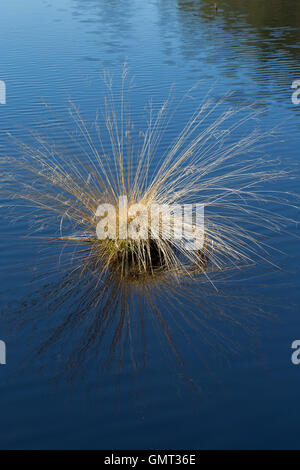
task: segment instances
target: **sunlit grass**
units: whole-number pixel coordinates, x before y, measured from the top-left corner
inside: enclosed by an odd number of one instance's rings
[[[290,221],[281,209],[288,203],[289,195],[274,189],[274,183],[290,177],[289,172],[281,167],[280,163],[265,155],[263,148],[275,131],[260,132],[257,128],[259,110],[254,106],[224,110],[224,100],[215,100],[208,95],[197,108],[182,130],[164,153],[159,147],[174,113],[171,94],[156,113],[150,105],[149,117],[146,127],[137,134],[130,115],[128,94],[131,86],[124,68],[119,95],[115,94],[111,78],[105,75],[107,90],[101,121],[96,120],[91,131],[74,103],[70,102],[69,112],[77,132],[77,153],[66,156],[59,151],[41,135],[33,133],[35,144],[29,145],[15,139],[22,153],[17,157],[5,157],[4,173],[12,206],[26,207],[26,217],[32,221],[33,231],[39,232],[46,227],[57,227],[52,239],[83,247],[78,252],[78,271],[90,263],[99,266],[99,278],[106,270],[116,269],[123,277],[153,272],[162,267],[178,279],[178,274],[196,269],[207,277],[208,265],[212,271],[240,267],[261,260],[268,261],[269,244],[263,240],[262,235],[283,229]],[[159,234],[155,239],[150,237],[99,240],[95,234],[98,220],[95,215],[99,204],[111,203],[117,210],[120,196],[126,196],[129,204],[144,204],[147,208],[156,204],[168,206],[196,203],[203,204],[205,209],[205,244],[202,250],[188,250],[183,242],[172,238],[166,239]],[[74,134],[66,131],[65,139],[74,140]],[[189,90],[182,100],[191,98],[194,90]],[[238,139],[232,139],[237,132]]]

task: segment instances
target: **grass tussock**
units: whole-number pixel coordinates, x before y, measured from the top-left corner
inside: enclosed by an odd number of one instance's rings
[[[52,230],[48,238],[78,247],[72,257],[76,270],[84,272],[87,266],[96,266],[99,279],[107,271],[114,270],[124,278],[147,276],[163,270],[174,275],[174,279],[184,273],[198,272],[209,278],[209,272],[236,268],[262,260],[268,260],[269,245],[264,241],[269,233],[282,229],[289,221],[280,210],[288,203],[288,193],[282,194],[274,188],[278,181],[290,177],[289,173],[264,153],[264,146],[273,136],[274,131],[260,132],[257,127],[259,112],[256,105],[225,109],[226,100],[216,100],[208,95],[203,100],[175,138],[166,148],[165,142],[169,123],[184,101],[193,96],[193,90],[189,90],[178,106],[174,106],[172,95],[157,109],[150,104],[148,122],[141,131],[136,130],[130,114],[129,95],[131,84],[125,67],[119,91],[115,93],[111,77],[105,76],[107,91],[101,117],[89,126],[74,103],[70,102],[69,112],[75,131],[67,131],[63,139],[76,149],[63,153],[59,146],[37,133],[32,133],[35,142],[29,144],[15,139],[20,151],[18,155],[5,157],[4,178],[10,205],[17,209],[18,216],[31,221],[32,234],[38,235],[45,230]],[[95,215],[99,204],[111,204],[118,211],[119,197],[125,195],[129,205],[142,204],[147,208],[157,205],[169,206],[197,203],[203,204],[205,211],[205,242],[201,250],[188,250],[182,240],[162,238],[160,231],[155,237],[98,240],[96,230],[99,219]],[[198,230],[193,224],[192,230]]]

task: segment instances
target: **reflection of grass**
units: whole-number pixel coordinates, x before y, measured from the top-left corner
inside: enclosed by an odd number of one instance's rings
[[[245,269],[244,288],[232,281],[233,271],[211,273],[213,281],[218,288],[217,292],[196,269],[180,272],[180,283],[174,281],[174,275],[163,268],[158,266],[152,273],[135,273],[131,270],[128,276],[121,276],[113,266],[99,277],[99,266],[87,262],[80,270],[71,268],[62,273],[57,265],[53,282],[39,283],[37,290],[27,297],[13,313],[4,317],[12,322],[12,331],[16,336],[19,326],[21,336],[24,332],[31,334],[28,344],[32,353],[28,358],[31,372],[37,364],[43,368],[47,377],[52,376],[63,382],[81,379],[80,386],[91,383],[88,378],[97,376],[101,374],[109,374],[111,380],[115,373],[140,371],[149,365],[156,368],[157,364],[152,362],[158,351],[164,368],[162,374],[174,373],[192,391],[206,389],[208,376],[217,381],[214,370],[215,359],[225,365],[235,356],[244,352],[252,355],[257,353],[259,331],[266,317],[271,317],[279,300],[261,298],[255,288],[255,297],[247,285],[247,275]],[[282,313],[288,307],[282,301]],[[43,272],[48,276],[48,265]],[[135,374],[130,378],[143,377]]]
[[[217,352],[227,360],[231,355],[249,347],[249,340],[257,335],[258,318],[264,315],[257,299],[249,299],[239,288],[235,290],[228,286],[232,272],[213,273],[213,279],[218,287],[218,292],[206,283],[200,271],[195,268],[187,271],[186,267],[179,275],[180,283],[174,281],[173,273],[158,265],[153,271],[140,273],[132,267],[126,276],[120,274],[120,265],[114,266],[99,275],[99,265],[86,261],[80,271],[72,268],[61,274],[57,266],[54,282],[39,283],[37,291],[27,298],[13,314],[5,317],[12,322],[14,334],[21,326],[21,335],[24,328],[27,333],[32,330],[32,337],[29,342],[34,356],[30,355],[30,369],[39,359],[47,369],[50,362],[55,368],[56,378],[73,379],[95,373],[120,371],[129,364],[133,370],[146,367],[151,360],[151,352],[153,347],[163,353],[168,365],[191,388],[202,386],[198,379],[190,376],[188,356],[192,353],[194,362],[199,362],[199,368],[210,368],[210,357],[203,355],[203,350],[213,355]]]

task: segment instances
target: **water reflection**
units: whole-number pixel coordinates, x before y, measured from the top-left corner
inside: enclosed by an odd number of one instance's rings
[[[85,56],[82,58],[87,61],[103,61],[106,65],[111,63],[108,56],[118,56],[121,63],[126,57],[128,48],[133,38],[132,30],[134,29],[133,17],[138,7],[132,2],[128,2],[120,0],[106,1],[88,0],[84,1],[78,0],[74,0],[72,6],[73,8],[72,15],[81,25],[85,25],[90,35],[97,47],[93,55]]]
[[[21,365],[26,374],[27,368],[44,371],[49,378],[65,383],[84,378],[86,385],[90,383],[89,377],[120,373],[125,370],[140,371],[154,364],[158,355],[165,357],[166,367],[173,369],[174,374],[179,376],[190,389],[196,391],[206,387],[192,371],[196,360],[207,371],[213,375],[210,364],[216,357],[227,362],[235,354],[252,354],[258,345],[260,325],[266,317],[271,318],[275,303],[259,296],[256,287],[255,296],[248,290],[239,286],[242,276],[242,271],[237,276],[233,271],[214,273],[206,266],[214,285],[209,282],[199,268],[192,268],[175,279],[173,274],[160,267],[154,273],[136,277],[133,272],[125,278],[116,270],[111,270],[99,277],[99,265],[94,266],[89,262],[79,270],[72,266],[62,274],[59,267],[52,271],[48,261],[47,269],[49,278],[47,282],[40,280],[47,272],[43,273],[40,265],[37,283],[37,290],[25,298],[12,313],[10,306],[5,321],[11,324],[14,335],[18,332],[25,334],[30,345],[30,352],[25,364]],[[244,286],[251,271],[249,266],[244,272]],[[70,252],[63,255],[70,258]],[[53,251],[53,244],[48,247]],[[239,283],[234,285],[238,277]]]
[[[144,67],[156,68],[160,63],[170,67],[178,66],[190,70],[196,78],[215,80],[216,76],[222,77],[223,81],[230,80],[230,87],[239,90],[241,96],[246,95],[271,102],[275,99],[291,107],[291,84],[300,74],[299,52],[300,36],[298,21],[300,14],[299,2],[292,0],[287,3],[282,0],[242,2],[235,0],[220,0],[216,2],[217,10],[211,0],[196,1],[184,0],[171,1],[167,0],[140,4],[135,2],[130,3],[119,0],[111,2],[90,0],[86,1],[74,0],[72,4],[72,14],[75,19],[85,26],[94,44],[89,55],[81,56],[84,60],[97,61],[114,66],[128,58],[134,62],[138,59],[142,61]],[[168,74],[177,73],[172,68]],[[296,113],[300,110],[294,107]]]
[[[300,31],[298,25],[298,19],[300,15],[300,6],[298,1],[269,0],[262,2],[258,1],[244,2],[233,0],[221,0],[217,2],[217,14],[213,5],[210,0],[195,1],[178,0],[177,4],[178,32],[180,39],[182,53],[186,59],[193,60],[205,61],[212,73],[217,71],[238,82],[242,80],[243,87],[254,87],[249,78],[253,79],[260,85],[260,90],[254,90],[256,96],[260,95],[267,100],[273,99],[276,93],[276,99],[285,100],[287,106],[290,106],[290,87],[292,82],[300,73],[299,55]]]
[[[300,5],[296,0],[292,0],[288,2],[281,0],[267,0],[263,2],[256,0],[249,2],[241,2],[237,0],[220,0],[216,3],[218,16],[216,17],[216,11],[213,3],[208,0],[198,1],[182,0],[178,0],[178,19],[190,27],[194,24],[196,30],[196,23],[200,18],[207,23],[217,21],[218,26],[224,30],[228,30],[235,35],[241,35],[241,44],[251,46],[251,35],[248,39],[248,42],[244,43],[245,37],[254,33],[258,35],[254,44],[257,50],[262,49],[262,58],[272,54],[279,55],[280,51],[283,51],[285,55],[289,54],[298,57],[299,53],[300,33],[299,27]]]

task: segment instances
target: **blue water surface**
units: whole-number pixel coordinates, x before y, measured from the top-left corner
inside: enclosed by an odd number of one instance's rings
[[[254,267],[245,272],[232,273],[221,287],[228,297],[212,296],[192,306],[195,287],[188,287],[181,299],[183,314],[191,308],[200,316],[204,309],[216,333],[189,330],[186,337],[179,332],[184,320],[180,316],[170,327],[180,360],[154,330],[145,310],[145,334],[148,342],[145,358],[136,365],[128,351],[120,368],[114,363],[102,370],[101,354],[111,349],[109,333],[97,354],[89,354],[87,362],[66,364],[68,351],[75,348],[82,323],[77,324],[44,352],[34,355],[35,347],[46,340],[68,308],[68,302],[48,315],[46,295],[60,270],[48,282],[49,258],[42,262],[44,253],[54,261],[60,256],[56,246],[51,252],[36,239],[20,238],[28,229],[28,218],[22,218],[13,225],[7,223],[6,199],[4,193],[1,213],[0,284],[1,309],[0,337],[7,345],[7,365],[0,365],[0,449],[253,449],[299,448],[300,388],[300,367],[291,363],[291,343],[300,336],[299,228],[291,222],[284,233],[275,233],[270,243],[278,250],[271,260],[279,267]],[[103,102],[105,90],[101,76],[106,69],[118,81],[125,61],[132,78],[131,107],[135,123],[143,129],[147,115],[147,104],[151,98],[155,109],[161,105],[174,84],[175,103],[197,82],[192,101],[187,99],[166,130],[161,145],[164,150],[180,131],[194,109],[211,89],[214,100],[233,92],[222,107],[257,103],[257,107],[264,106],[260,124],[263,130],[277,127],[278,132],[268,149],[268,154],[281,160],[283,168],[297,172],[300,138],[300,106],[292,103],[292,82],[300,78],[300,6],[298,0],[219,0],[217,13],[209,0],[19,0],[11,0],[0,7],[0,79],[6,82],[6,105],[0,105],[0,156],[15,155],[15,142],[6,135],[10,132],[27,142],[29,129],[56,136],[57,142],[70,155],[72,148],[66,132],[72,124],[65,108],[69,98],[79,107],[85,119],[91,123]],[[299,178],[280,183],[276,190],[298,192]],[[160,302],[162,317],[168,325],[170,316],[162,294]],[[294,207],[283,209],[286,216],[299,220],[299,214]],[[233,323],[225,321],[228,314],[234,319]],[[140,356],[144,355],[143,345],[139,344]],[[45,227],[46,234],[51,235],[51,228]]]

